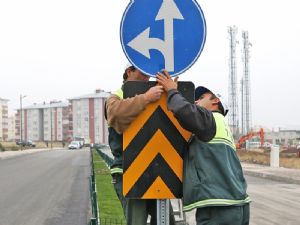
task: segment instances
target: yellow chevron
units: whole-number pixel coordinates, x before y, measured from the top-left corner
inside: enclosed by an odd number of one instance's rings
[[[163,181],[161,178],[162,177],[157,177],[156,179],[143,196],[142,199],[174,199],[175,197],[168,187],[167,186]]]
[[[125,196],[144,172],[159,152],[179,179],[182,181],[183,160],[168,140],[163,133],[158,129],[157,132],[153,135],[152,139],[148,142],[137,157],[123,175],[124,182],[123,183],[123,195]]]
[[[173,115],[172,112],[168,111],[166,101],[167,103],[167,94],[165,91],[160,99],[160,100],[154,103],[148,104],[145,110],[139,115],[137,119],[133,121],[123,134],[123,148],[124,152],[125,150],[130,143],[135,137],[139,131],[147,121],[149,118],[151,116],[158,106],[160,106],[166,115],[167,115],[186,141],[188,141],[191,135],[191,133],[182,128],[178,122]]]

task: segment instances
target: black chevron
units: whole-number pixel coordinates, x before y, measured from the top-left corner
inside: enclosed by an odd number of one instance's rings
[[[160,176],[164,182],[176,198],[181,198],[182,196],[182,183],[179,179],[174,172],[160,154],[157,154],[157,155],[154,159],[150,164],[143,174],[127,194],[126,197],[142,198],[142,197],[146,192],[158,176]]]
[[[172,145],[183,159],[183,151],[187,149],[187,143],[186,141],[175,126],[164,112],[159,105],[144,125],[139,131],[133,140],[128,145],[123,153],[124,160],[123,161],[123,167],[124,171],[126,171],[142,150],[144,147],[151,139],[157,130],[160,129],[165,136]]]

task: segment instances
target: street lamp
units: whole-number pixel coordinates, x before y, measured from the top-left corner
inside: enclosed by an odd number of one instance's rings
[[[21,149],[22,151],[22,147],[23,143],[21,142],[23,142],[22,129],[22,99],[26,97],[26,95],[22,95],[21,93],[20,98],[20,141]]]
[[[52,125],[52,112],[51,101],[50,103],[50,117],[51,131],[51,135],[50,133],[51,137],[51,149],[53,149],[53,133],[52,128],[53,130]]]
[[[55,104],[53,107],[53,104],[57,102],[53,101],[50,101],[50,108],[49,106],[50,112],[50,119],[51,127],[50,125],[51,133],[51,149],[53,149],[53,123],[56,123],[55,118],[53,121],[53,116],[56,116],[55,115],[55,114],[53,115],[53,109],[55,106]],[[54,114],[55,113],[56,113],[56,107],[54,110]],[[55,135],[55,139],[56,141],[56,137]],[[54,127],[55,129],[55,126]]]

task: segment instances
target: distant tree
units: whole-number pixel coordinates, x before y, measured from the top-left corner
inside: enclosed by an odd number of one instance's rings
[[[0,143],[0,151],[5,151],[5,147]]]

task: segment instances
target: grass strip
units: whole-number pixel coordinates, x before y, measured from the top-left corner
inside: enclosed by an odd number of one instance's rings
[[[125,220],[122,209],[121,204],[116,194],[112,183],[111,182],[111,177],[109,169],[103,160],[96,151],[93,151],[93,159],[95,176],[96,182],[97,194],[97,198],[99,209],[99,213],[101,221],[105,220],[109,221],[110,220],[114,221],[119,224],[125,224]]]

